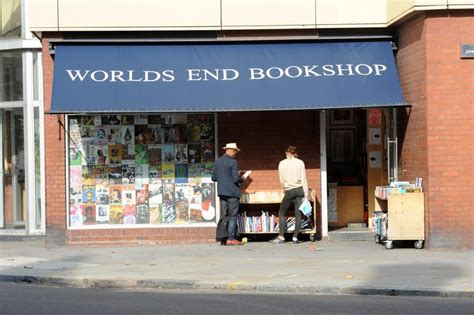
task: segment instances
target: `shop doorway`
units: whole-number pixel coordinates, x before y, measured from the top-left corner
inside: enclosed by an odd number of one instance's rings
[[[374,192],[376,186],[385,185],[398,179],[397,124],[396,120],[397,112],[395,108],[373,108],[369,109],[354,109],[332,110],[327,113],[326,143],[327,157],[327,202],[329,238],[335,240],[373,240],[373,232],[371,232],[371,215],[374,210]]]
[[[354,227],[363,228],[367,227],[367,183],[366,114],[365,110],[342,109],[340,110],[332,110],[327,113],[327,170],[328,192],[328,221],[329,231],[333,231],[350,227]]]
[[[25,200],[25,169],[23,117],[23,112],[21,108],[15,109],[0,109],[1,150],[0,151],[1,162],[0,170],[1,174],[0,179],[0,202],[0,229],[11,230],[25,230],[26,213]]]

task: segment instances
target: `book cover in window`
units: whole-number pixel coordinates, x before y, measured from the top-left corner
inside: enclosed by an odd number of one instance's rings
[[[70,220],[69,225],[73,227],[82,226],[82,215],[78,214],[74,215],[70,215]]]
[[[158,182],[161,186],[161,182],[162,174],[161,165],[157,166],[150,166],[149,169],[149,183],[152,184],[158,184]]]
[[[166,163],[162,164],[162,178],[165,179],[174,179],[175,177],[175,164],[171,163]]]
[[[135,145],[135,163],[137,164],[144,165],[148,165],[149,161],[149,157],[148,152],[147,145]]]
[[[95,185],[90,185],[92,186],[86,185],[84,185],[82,191],[82,203],[85,204],[89,204],[96,203],[96,196]]]
[[[135,144],[138,145],[145,145],[150,143],[151,141],[151,134],[148,125],[136,125],[134,126],[135,130]]]
[[[123,224],[136,224],[137,222],[136,214],[137,210],[136,205],[134,204],[128,204],[122,207],[123,214]]]
[[[149,187],[149,204],[152,205],[152,204],[155,205],[162,204],[163,202],[163,187],[161,183],[159,184],[150,184]]]
[[[164,123],[164,120],[162,116],[160,115],[148,115],[148,124],[151,125],[160,125]]]
[[[109,203],[109,187],[105,185],[96,185],[96,196],[97,204],[100,205],[108,205]]]
[[[109,222],[109,205],[97,205],[96,209],[97,211],[96,216],[96,220],[97,224],[108,224]]]
[[[176,193],[175,197],[176,219],[176,223],[185,223],[189,222],[189,211],[188,207],[189,203],[189,192],[187,184],[176,184],[176,189],[175,187]]]
[[[162,162],[165,163],[170,163],[174,162],[175,158],[174,155],[175,151],[174,146],[173,144],[165,144],[161,146],[162,158]]]
[[[102,126],[96,126],[95,139],[95,144],[101,145],[100,144],[105,145],[103,144],[108,144],[109,142],[108,136],[110,132],[110,130],[109,126],[105,126],[101,125]]]
[[[131,205],[135,205],[136,203],[137,197],[135,187],[134,185],[124,185],[123,184],[121,193],[122,199],[122,205],[124,206]]]
[[[206,163],[210,162],[214,162],[215,157],[214,152],[214,144],[212,143],[205,143],[201,144],[201,162]]]
[[[175,182],[178,183],[187,183],[188,181],[188,164],[181,163],[177,163],[176,165],[175,163]]]
[[[109,203],[112,205],[119,205],[121,208],[122,202],[122,186],[120,185],[111,185],[109,188]]]
[[[83,224],[86,225],[95,225],[96,223],[96,205],[94,204],[84,204],[82,205],[83,217]]]
[[[161,165],[161,156],[162,158],[161,146],[157,144],[153,144],[155,145],[148,145],[149,163],[150,166],[156,166]]]
[[[82,181],[82,166],[70,166],[69,169],[69,173],[70,187],[72,188],[76,188],[81,189],[83,184]]]
[[[121,124],[124,125],[134,125],[135,121],[134,120],[134,115],[121,115]]]
[[[162,223],[174,223],[176,220],[176,213],[175,204],[173,203],[164,203],[162,207]]]
[[[108,146],[109,164],[113,166],[114,165],[120,165],[122,164],[123,150],[123,146],[120,144],[112,144]]]
[[[122,136],[122,144],[126,145],[130,144],[134,144],[135,134],[135,129],[133,125],[124,125],[126,126],[122,126],[121,134]]]
[[[214,186],[216,186],[212,183],[202,183],[202,215],[205,221],[214,221],[215,219],[216,214],[215,203],[215,195]]]
[[[200,163],[201,161],[201,144],[189,144],[188,147],[188,155],[189,163],[195,164],[196,163]]]
[[[200,163],[198,164],[189,164],[188,167],[188,182],[191,183],[200,183],[201,181],[201,165]]]
[[[163,180],[163,203],[170,203],[174,204],[175,190],[175,185],[174,180]]]
[[[174,136],[174,140],[173,143],[184,144],[182,143],[187,143],[187,139],[186,135],[187,127],[185,124],[177,124],[173,126],[174,132],[173,131]]]
[[[95,177],[94,174],[94,167],[90,166],[82,166],[82,182],[83,186],[86,185],[95,185],[96,183]]]
[[[202,188],[199,183],[189,183],[190,198],[189,203],[189,210],[190,216],[189,221],[192,222],[201,222],[203,221],[202,212]]]
[[[135,115],[134,118],[134,124],[137,125],[144,125],[148,124],[148,116],[146,115]]]
[[[188,162],[188,158],[187,153],[188,148],[186,144],[176,144],[175,147],[175,152],[174,156],[175,158],[175,162],[180,163],[186,163]]]
[[[135,168],[135,182],[136,190],[137,190],[141,189],[142,185],[150,184],[149,183],[149,166],[147,165],[136,165]]]
[[[108,170],[108,178],[109,184],[122,184],[122,170],[121,166],[116,166],[112,167],[109,167]]]
[[[110,223],[115,224],[121,224],[123,223],[122,210],[122,206],[120,205],[111,205],[110,208]]]
[[[83,160],[87,166],[93,166],[97,165],[97,162],[95,149],[95,145],[91,144],[84,144],[83,148],[84,152],[84,158]]]
[[[95,140],[96,132],[96,127],[93,125],[81,125],[80,130],[81,139],[83,140],[86,139],[91,140]]]
[[[69,201],[70,205],[74,205],[79,206],[82,202],[82,187],[76,188],[78,187],[70,187]]]
[[[135,176],[136,178],[135,171],[135,166],[131,165],[123,165],[122,168],[122,183],[126,185],[135,183]]]
[[[175,123],[174,120],[174,116],[171,114],[165,114],[163,115],[162,116],[162,123],[167,125],[171,125]]]
[[[98,167],[94,167],[93,172],[94,178],[95,176],[96,185],[108,185],[109,181],[108,182],[109,169],[110,168],[106,167],[96,166]]]
[[[136,191],[136,203],[139,204],[148,204],[149,195],[148,194],[148,185],[146,184],[147,185],[143,185],[141,189],[137,190]]]
[[[213,163],[202,163],[201,166],[201,182],[204,183],[213,183],[212,179],[212,175]]]
[[[150,143],[153,144],[159,144],[163,143],[164,139],[164,129],[162,129],[161,125],[153,124],[151,125],[149,125],[149,131],[151,136]]]
[[[109,144],[121,144],[122,142],[122,132],[121,134],[122,129],[121,126],[109,126],[109,131],[108,136]]]
[[[108,145],[96,145],[93,152],[95,156],[96,161],[96,165],[100,166],[104,166],[108,165]]]
[[[82,152],[76,147],[74,146],[69,148],[69,165],[72,166],[82,165],[83,161],[82,163],[83,158],[82,157]]]
[[[119,115],[109,115],[105,116],[102,116],[102,120],[103,124],[107,124],[109,125],[116,126],[121,124],[121,116]],[[106,117],[106,123],[104,123],[104,117]]]
[[[160,224],[161,222],[161,216],[162,208],[162,204],[150,204],[149,207],[150,220],[150,224]]]
[[[123,145],[122,148],[122,163],[128,165],[135,165],[135,146],[133,145]]]
[[[150,221],[150,217],[149,206],[144,204],[139,204],[141,205],[137,205],[137,223],[140,224],[148,224]]]

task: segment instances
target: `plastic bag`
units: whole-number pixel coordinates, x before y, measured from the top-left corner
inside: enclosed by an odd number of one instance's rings
[[[310,216],[312,213],[312,208],[311,203],[307,200],[309,199],[304,198],[301,205],[300,204],[299,210],[306,216]]]

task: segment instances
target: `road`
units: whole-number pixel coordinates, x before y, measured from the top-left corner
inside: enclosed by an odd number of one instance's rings
[[[359,296],[337,296],[315,295],[242,293],[230,292],[189,291],[128,290],[63,288],[23,284],[0,283],[0,315],[15,314],[227,314],[342,314],[458,314],[473,314],[474,306],[474,299],[465,299],[422,297]]]

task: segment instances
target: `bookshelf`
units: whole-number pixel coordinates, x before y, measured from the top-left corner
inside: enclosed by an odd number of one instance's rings
[[[376,243],[383,242],[386,249],[393,249],[393,241],[402,240],[415,240],[414,246],[417,250],[423,248],[423,244],[425,239],[424,220],[424,196],[423,192],[417,191],[402,191],[392,188],[388,189],[378,188],[375,193],[375,204],[374,225],[376,232]]]
[[[238,225],[239,233],[243,235],[256,235],[275,234],[279,233],[278,211],[284,194],[282,190],[263,190],[258,191],[246,191],[242,193],[240,202],[241,208],[241,212],[238,218]],[[312,214],[308,216],[302,215],[302,223],[300,229],[300,234],[309,234],[310,241],[315,241],[316,227],[316,219],[315,212],[316,206],[314,189],[309,189],[309,199],[312,205]],[[295,220],[294,213],[295,209],[289,209],[287,216],[287,231],[284,233],[292,233],[294,230]]]

